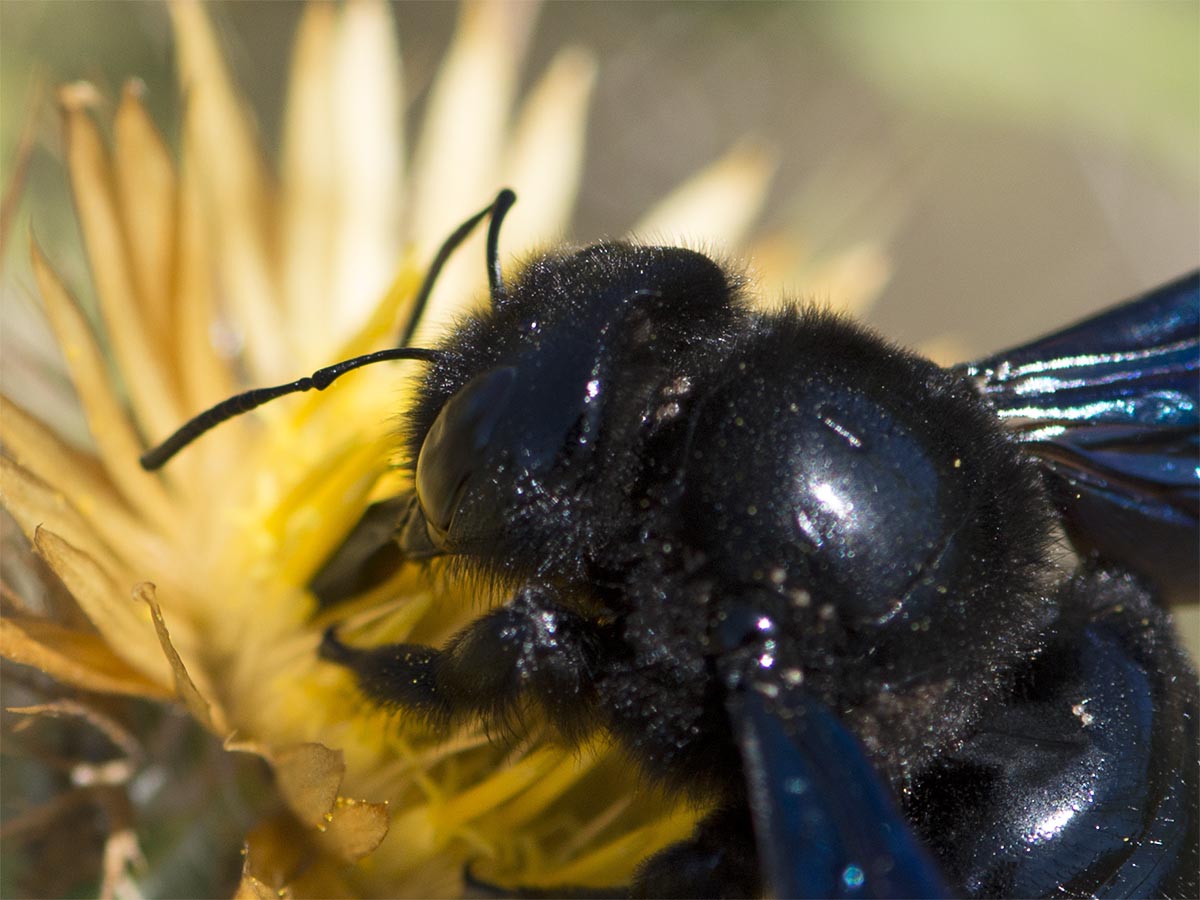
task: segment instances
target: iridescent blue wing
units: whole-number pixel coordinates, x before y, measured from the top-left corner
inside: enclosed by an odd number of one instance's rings
[[[949,895],[931,857],[916,838],[851,733],[824,706],[801,689],[790,687],[776,679],[732,689],[725,700],[740,751],[766,895],[783,898],[866,898],[943,897]]]
[[[1114,560],[1152,579],[1174,599],[1194,598],[1198,576],[1200,510],[1200,272],[1196,272],[1099,315],[1032,342],[960,368],[973,379],[1018,440],[1025,442],[1047,471],[1050,489],[1072,540],[1081,551]]]

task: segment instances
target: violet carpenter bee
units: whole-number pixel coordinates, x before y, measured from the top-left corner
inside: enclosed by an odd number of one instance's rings
[[[289,385],[240,394],[198,417],[142,459],[152,469],[217,422],[288,392],[326,387],[344,371],[379,359],[414,358],[427,363],[403,435],[414,490],[372,507],[312,583],[320,600],[332,604],[377,582],[405,560],[448,557],[465,571],[508,587],[511,598],[438,649],[414,644],[358,648],[327,632],[321,655],[353,672],[367,698],[447,726],[474,715],[505,725],[533,703],[567,740],[604,728],[653,779],[714,804],[691,838],[645,860],[631,885],[614,885],[613,896],[1194,896],[1198,893],[1197,679],[1157,600],[1196,587],[1200,276],[1196,273],[1081,324],[974,364],[943,369],[842,317],[805,306],[765,313],[746,304],[738,275],[690,249],[612,243],[548,252],[505,279],[497,251],[500,224],[515,197],[507,190],[445,242],[420,294],[419,308],[448,254],[487,216],[490,304],[429,349],[398,348],[347,361]],[[1048,551],[1060,524],[1083,556],[1073,573],[1052,566]]]

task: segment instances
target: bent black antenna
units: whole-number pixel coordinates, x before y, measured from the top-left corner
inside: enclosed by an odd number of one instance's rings
[[[254,389],[229,397],[187,421],[167,439],[141,456],[139,460],[144,470],[151,471],[160,468],[182,449],[216,426],[236,416],[252,410],[274,399],[292,393],[325,389],[336,379],[347,372],[360,367],[382,361],[410,359],[434,362],[443,355],[439,350],[400,347],[382,350],[349,359],[318,370],[311,375],[284,385]]]
[[[514,192],[506,187],[500,191],[493,203],[464,222],[445,240],[432,261],[414,301],[413,308],[397,348],[378,351],[349,359],[318,370],[311,375],[284,385],[249,390],[226,399],[187,421],[166,440],[144,453],[138,460],[146,471],[157,470],[188,445],[219,424],[287,394],[325,389],[342,374],[365,365],[392,360],[435,361],[443,355],[437,350],[407,347],[420,319],[438,276],[451,255],[482,220],[490,214],[492,218],[488,232],[486,256],[490,294],[494,305],[505,297],[498,254],[499,228],[505,216],[517,199]]]
[[[506,291],[503,283],[498,251],[499,231],[503,220],[517,199],[515,194],[512,190],[505,188],[500,191],[492,205],[492,214],[487,237],[486,256],[490,295],[493,306],[497,306],[505,299]]]
[[[494,306],[504,295],[498,252],[499,228],[505,216],[516,200],[516,195],[511,189],[503,188],[491,204],[464,222],[445,240],[432,261],[415,299],[405,327],[399,337],[398,346],[406,346],[410,342],[422,316],[439,274],[451,255],[471,233],[483,218],[492,215],[487,240],[487,265],[490,295]]]

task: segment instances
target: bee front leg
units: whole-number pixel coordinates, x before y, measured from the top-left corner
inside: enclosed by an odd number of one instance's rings
[[[488,729],[509,728],[526,699],[538,704],[566,737],[577,738],[587,730],[594,693],[593,678],[601,642],[595,626],[562,604],[555,590],[541,585],[527,585],[518,590],[512,600],[458,632],[443,650],[415,644],[397,644],[365,649],[345,645],[330,628],[320,647],[321,657],[353,671],[365,696],[383,705],[412,711],[443,727],[471,715],[482,716]]]

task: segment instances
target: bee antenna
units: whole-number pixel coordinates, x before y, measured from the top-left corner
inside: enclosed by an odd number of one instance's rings
[[[356,368],[382,361],[411,359],[432,362],[444,357],[441,351],[429,349],[400,347],[387,349],[351,358],[318,370],[311,375],[287,384],[271,387],[253,389],[230,397],[187,421],[166,440],[142,455],[139,460],[144,470],[151,471],[159,469],[181,450],[205,433],[225,421],[287,394],[312,390],[323,390],[343,374]]]
[[[494,306],[499,306],[507,295],[503,282],[498,250],[499,233],[502,222],[517,199],[515,194],[511,189],[505,188],[500,191],[492,205],[492,214],[487,237],[486,255],[489,283],[489,292]]]
[[[412,309],[398,342],[398,346],[406,346],[411,340],[419,323],[437,279],[448,259],[484,218],[492,215],[487,240],[487,263],[490,295],[494,304],[504,295],[498,252],[499,227],[506,214],[517,199],[512,189],[504,188],[498,194],[495,200],[485,208],[465,221],[444,241],[431,263],[414,301]]]

